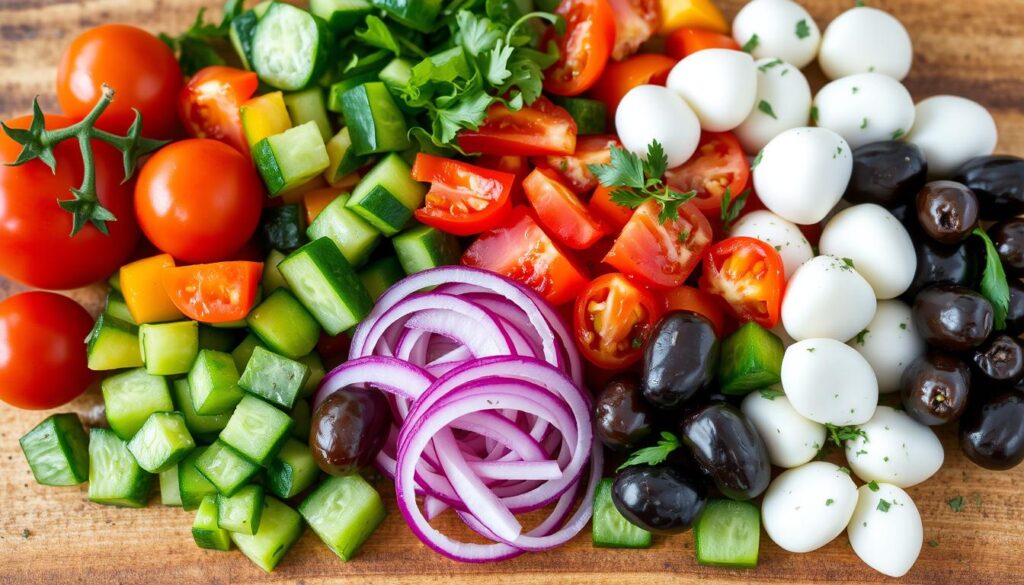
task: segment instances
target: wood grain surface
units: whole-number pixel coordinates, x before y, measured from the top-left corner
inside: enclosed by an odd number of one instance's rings
[[[193,545],[190,533],[191,513],[160,506],[157,497],[147,510],[124,510],[87,503],[84,488],[48,488],[35,485],[16,441],[46,415],[0,406],[0,584],[127,583],[391,583],[438,585],[446,583],[609,584],[789,582],[793,584],[893,582],[867,567],[854,555],[844,534],[822,549],[806,555],[787,554],[762,536],[760,566],[751,572],[708,568],[696,565],[691,534],[656,539],[654,548],[637,552],[592,549],[587,530],[564,548],[495,565],[476,566],[453,563],[424,548],[408,530],[394,506],[390,485],[383,485],[390,516],[352,563],[341,563],[309,530],[273,574],[265,574],[240,554],[202,551]],[[1001,152],[1024,153],[1024,0],[871,0],[867,3],[890,10],[908,26],[915,44],[915,64],[907,85],[917,99],[940,93],[962,94],[991,108],[999,125]],[[1024,466],[1005,473],[988,472],[969,463],[959,452],[952,429],[939,430],[948,458],[942,470],[928,482],[909,490],[924,518],[925,545],[918,562],[902,583],[1024,584]],[[33,96],[38,94],[45,109],[56,110],[53,82],[60,53],[73,36],[88,27],[107,22],[133,23],[155,31],[177,31],[186,27],[202,4],[216,9],[218,0],[0,0],[0,119],[27,112]],[[823,29],[834,16],[853,4],[852,0],[803,0]],[[88,423],[102,420],[102,405],[95,388],[68,407],[79,412]],[[105,289],[97,286],[68,293],[96,311]],[[968,505],[957,514],[945,502],[958,494],[966,498]],[[720,2],[730,18],[743,1],[724,0]],[[0,299],[19,289],[0,281]]]

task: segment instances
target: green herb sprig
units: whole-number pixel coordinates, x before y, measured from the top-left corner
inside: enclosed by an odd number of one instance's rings
[[[1010,292],[1006,275],[997,251],[994,244],[988,234],[980,227],[973,229],[972,234],[982,239],[985,247],[985,266],[980,285],[980,292],[992,304],[994,311],[994,324],[996,329],[1001,330],[1005,328],[1009,305]]]
[[[172,36],[162,32],[158,36],[178,57],[183,73],[190,75],[207,66],[227,64],[219,48],[223,48],[227,53],[229,35],[232,21],[243,12],[243,0],[228,0],[225,4],[222,18],[219,24],[205,22],[205,8],[200,8],[192,25],[182,35]]]
[[[680,192],[673,189],[664,181],[663,177],[667,168],[667,159],[662,146],[658,141],[654,140],[649,144],[646,161],[635,154],[613,145],[610,147],[611,159],[610,164],[588,165],[589,169],[603,186],[614,189],[611,193],[611,200],[619,206],[635,209],[650,200],[656,201],[661,207],[659,222],[664,223],[678,218],[678,208],[696,196],[696,191]]]
[[[641,448],[636,451],[621,465],[615,471],[620,471],[625,468],[638,465],[658,465],[665,461],[670,454],[681,446],[679,439],[672,433],[663,431],[660,435],[661,437],[655,446]]]
[[[865,431],[855,426],[838,426],[830,423],[826,423],[826,428],[829,434],[829,438],[836,446],[842,446],[842,443],[849,440],[854,440],[859,437],[863,438],[865,442],[868,442],[868,437]]]

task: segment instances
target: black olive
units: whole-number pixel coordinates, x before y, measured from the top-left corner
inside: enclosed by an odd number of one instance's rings
[[[925,289],[916,296],[912,311],[917,329],[927,343],[935,347],[955,352],[965,351],[982,344],[992,331],[994,314],[992,305],[987,299],[978,293],[960,285],[938,284]]]
[[[954,180],[965,185],[974,192],[980,203],[981,218],[987,220],[998,220],[1024,213],[1024,159],[1016,156],[1004,155],[988,155],[974,158],[965,163],[955,174]]]
[[[392,419],[390,407],[382,392],[373,388],[365,389],[349,385],[329,396],[314,412],[311,420],[310,447],[313,456],[320,468],[330,475],[347,475],[355,473],[371,464],[386,441]]]
[[[916,210],[918,222],[924,233],[936,241],[947,244],[954,244],[966,239],[977,225],[979,212],[979,204],[973,192],[963,185],[950,181],[937,181],[926,184],[918,193],[916,199]]]
[[[921,188],[925,185],[927,178],[927,165],[923,151],[917,145],[907,142],[883,141],[863,145],[853,150],[853,170],[844,198],[853,203],[874,203],[891,209],[911,201]]]
[[[931,426],[943,424],[959,417],[963,412],[967,404],[971,385],[971,373],[967,364],[959,357],[936,350],[931,350],[917,358],[905,369],[901,379],[901,399],[906,412],[921,423]]]
[[[1009,306],[1006,318],[1006,325],[1005,332],[1015,336],[1021,335],[1024,331],[1024,283],[1016,279],[1009,279]]]
[[[910,299],[927,286],[941,283],[958,284],[972,289],[977,282],[981,273],[984,249],[979,238],[972,238],[955,245],[943,245],[926,238],[918,238],[915,242],[917,266],[914,278],[906,293]]]
[[[644,352],[642,384],[643,396],[653,405],[668,409],[676,408],[699,393],[710,387],[714,380],[720,351],[719,342],[712,324],[706,317],[692,311],[674,311],[663,317],[649,339]]]
[[[913,200],[909,203],[905,203],[893,208],[889,209],[890,213],[905,227],[915,240],[915,234],[921,230],[917,225],[916,214],[916,210]]]
[[[594,410],[595,426],[595,434],[604,445],[615,451],[630,451],[642,445],[653,433],[654,409],[643,400],[639,381],[635,375],[624,374],[610,380],[596,397]]]
[[[1017,340],[1007,334],[1001,334],[994,336],[973,351],[972,358],[975,372],[983,378],[975,378],[976,383],[986,379],[998,384],[1012,385],[1017,383],[1024,374],[1024,349]]]
[[[1014,218],[993,225],[989,228],[988,233],[993,241],[1007,276],[1019,277],[1024,276],[1024,219]]]
[[[747,500],[760,495],[767,487],[771,478],[770,462],[765,445],[754,427],[738,409],[729,404],[710,404],[686,417],[681,423],[681,439],[692,451],[697,462],[712,479],[716,487],[727,497],[738,500]]]
[[[995,394],[974,397],[960,421],[959,438],[961,449],[970,460],[981,467],[996,470],[1006,470],[1014,467],[1024,460],[1024,393],[1020,388],[1003,390]]]
[[[707,489],[703,479],[685,472],[671,465],[663,464],[655,466],[640,465],[628,467],[617,474],[612,485],[612,500],[617,510],[630,522],[651,532],[662,534],[676,534],[688,530],[702,513],[707,501]]]

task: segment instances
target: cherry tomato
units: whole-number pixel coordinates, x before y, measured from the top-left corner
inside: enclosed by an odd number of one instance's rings
[[[178,310],[191,319],[206,323],[227,323],[245,318],[255,304],[264,263],[244,261],[227,261],[215,263],[165,268],[161,276],[163,288]]]
[[[437,228],[448,233],[463,236],[480,233],[499,225],[511,210],[510,195],[515,178],[513,174],[496,171],[445,158],[419,153],[412,168],[412,178],[418,181],[431,182],[431,187],[425,197],[424,207],[415,211],[415,216],[420,222]]]
[[[513,209],[504,225],[482,234],[466,250],[460,262],[465,265],[489,270],[517,281],[535,290],[553,305],[560,305],[573,299],[587,284],[589,277],[583,268],[570,256],[563,252],[537,224],[526,208],[518,207]]]
[[[687,310],[701,314],[711,322],[719,339],[724,338],[727,333],[727,317],[722,307],[722,302],[720,298],[697,288],[685,285],[680,287],[669,289],[662,293],[666,312],[681,310]]]
[[[485,168],[512,174],[514,178],[512,190],[510,199],[513,205],[516,205],[525,203],[525,196],[522,189],[521,182],[528,175],[531,170],[530,160],[527,157],[519,155],[509,155],[505,156],[497,155],[483,155],[477,158],[476,163]]]
[[[677,61],[663,55],[651,54],[640,54],[628,58],[620,62],[609,62],[603,73],[591,90],[590,95],[606,104],[608,113],[608,119],[614,123],[615,112],[621,99],[632,89],[640,85],[649,84],[664,85],[669,72],[675,65]]]
[[[587,208],[568,187],[560,182],[554,172],[543,168],[536,168],[523,182],[524,191],[537,216],[539,223],[559,242],[570,248],[579,250],[588,248],[609,232],[608,228],[590,214]]]
[[[191,139],[172,144],[158,151],[142,168],[135,191],[136,212],[140,226],[150,241],[160,249],[185,262],[213,262],[229,258],[251,238],[258,224],[262,205],[262,183],[250,161],[236,150],[220,142],[204,139]]]
[[[607,0],[563,0],[555,11],[564,18],[566,23],[566,34],[554,37],[559,51],[559,60],[545,72],[544,88],[555,95],[569,96],[581,94],[595,84],[604,69],[615,41],[616,29],[615,14]]]
[[[189,136],[197,138],[209,138],[226,143],[248,156],[249,148],[243,130],[239,111],[240,105],[253,96],[257,89],[259,82],[256,73],[223,66],[211,66],[198,71],[181,91],[178,100],[178,112]]]
[[[665,51],[667,55],[675,59],[680,60],[700,50],[715,48],[741,50],[740,46],[731,36],[697,28],[681,28],[668,36],[665,43]]]
[[[59,206],[59,201],[72,199],[71,189],[81,187],[83,172],[80,150],[76,140],[61,142],[54,150],[56,173],[52,172],[43,162],[36,160],[15,167],[0,164],[0,274],[30,286],[49,289],[73,289],[107,278],[127,260],[138,239],[139,232],[132,208],[132,184],[123,184],[123,166],[120,153],[106,143],[92,141],[98,199],[118,220],[105,223],[110,235],[104,235],[90,223],[71,238],[72,215]],[[18,157],[21,146],[0,132],[0,163],[10,163]],[[64,116],[46,115],[46,129],[57,129],[71,125],[74,121]],[[31,119],[30,115],[5,122],[11,128],[28,129]]]
[[[567,111],[541,96],[531,105],[513,112],[500,103],[490,106],[485,121],[476,131],[464,130],[458,134],[458,145],[466,152],[506,156],[511,155],[525,156],[571,154],[576,150],[577,125]]]
[[[622,369],[634,364],[642,357],[644,344],[663,312],[661,304],[647,291],[620,273],[610,273],[596,278],[575,301],[574,326],[576,343],[584,357],[599,367],[609,369]]]
[[[603,261],[624,273],[652,286],[663,288],[675,287],[683,284],[699,263],[711,242],[712,234],[711,228],[706,218],[692,203],[686,203],[679,207],[678,217],[664,222],[660,222],[661,205],[654,201],[647,201],[636,209]]]
[[[558,174],[565,184],[579,195],[589,194],[598,186],[598,182],[587,166],[592,165],[608,164],[611,160],[610,146],[614,145],[622,148],[618,138],[612,135],[591,135],[578,137],[575,152],[571,155],[550,156],[534,159],[535,165],[549,168]]]
[[[13,406],[25,409],[51,409],[69,402],[84,392],[96,376],[88,369],[85,340],[93,326],[93,320],[85,309],[69,298],[50,292],[33,291],[14,295],[0,303],[0,399]]]
[[[636,52],[640,46],[654,35],[659,25],[659,0],[608,0],[615,17],[615,40],[611,55],[614,60],[618,61]]]
[[[696,191],[697,195],[692,201],[696,207],[709,216],[721,216],[722,199],[726,190],[730,191],[730,200],[735,200],[747,186],[750,173],[750,166],[738,141],[731,133],[712,133],[704,132],[696,151],[686,163],[666,172],[665,179],[669,186],[680,192]]]
[[[704,271],[699,282],[701,289],[724,299],[735,316],[742,321],[753,321],[766,328],[772,328],[779,323],[785,280],[783,264],[780,256],[769,244],[750,237],[732,237],[717,243],[708,251],[704,263]]]
[[[114,99],[97,121],[96,127],[115,133],[125,134],[135,119],[134,108],[142,115],[142,135],[151,138],[162,139],[171,138],[178,126],[175,110],[175,99],[182,85],[182,73],[177,60],[169,47],[153,35],[139,28],[121,24],[106,24],[87,30],[74,39],[64,53],[58,67],[57,86],[58,101],[65,114],[76,120],[86,117],[100,99],[103,84],[109,85],[115,92]]]
[[[613,230],[618,231],[626,226],[633,214],[634,210],[627,207],[616,204],[611,197],[612,189],[599,185],[594,191],[588,204],[591,214],[610,226]]]

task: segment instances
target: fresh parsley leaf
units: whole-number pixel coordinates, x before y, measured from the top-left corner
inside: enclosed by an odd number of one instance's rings
[[[605,165],[588,165],[589,169],[601,184],[607,187],[625,187],[633,189],[644,189],[645,185],[644,172],[644,163],[635,155],[615,145],[610,145],[611,162]]]
[[[855,340],[856,343],[863,346],[865,342],[865,336],[871,331],[865,328],[863,329],[856,335]]]
[[[965,506],[965,499],[962,495],[958,495],[946,501],[946,503],[952,511],[957,513],[962,512]]]
[[[891,136],[891,140],[898,140],[902,137],[904,136],[905,132],[903,129],[898,129],[893,132]]]
[[[242,0],[229,0],[225,3],[223,16],[219,24],[205,22],[206,8],[200,8],[191,26],[183,34],[173,37],[162,32],[157,36],[176,54],[183,73],[190,75],[207,66],[224,65],[226,62],[218,49],[226,48],[231,22],[242,13]]]
[[[619,206],[634,209],[640,206],[648,200],[648,196],[638,191],[627,189],[619,189],[611,191],[610,196],[611,201]]]
[[[851,269],[855,269],[855,265],[853,260],[850,258],[844,257],[840,259],[842,260],[842,261],[846,267]]]
[[[476,57],[480,55],[486,50],[496,45],[498,40],[505,36],[505,31],[486,16],[479,16],[467,10],[461,10],[456,15],[456,23],[458,30],[457,37],[461,45],[469,55]]]
[[[877,505],[876,509],[884,513],[888,512],[892,504],[892,503],[884,499],[880,498]]]
[[[723,193],[721,205],[720,216],[723,226],[723,231],[727,232],[732,224],[738,217],[745,205],[750,193],[749,189],[745,190],[732,201],[730,188],[726,188],[725,192]]]
[[[740,49],[745,52],[750,53],[756,49],[759,44],[759,37],[755,32],[750,38]]]
[[[997,330],[1003,330],[1006,325],[1006,318],[1009,307],[1009,288],[1005,272],[994,244],[986,232],[981,227],[977,227],[971,232],[983,240],[985,248],[985,266],[980,285],[980,292],[992,304],[994,311],[994,325]]]
[[[778,118],[774,112],[772,106],[768,101],[764,100],[760,100],[758,104],[758,109],[763,113],[777,120]]]
[[[842,443],[849,440],[856,440],[859,436],[863,438],[865,442],[868,442],[868,437],[865,431],[855,426],[839,426],[829,423],[825,424],[830,439],[836,446],[842,446]]]
[[[509,79],[513,75],[509,68],[509,61],[514,53],[516,48],[505,44],[504,39],[499,39],[493,48],[487,51],[484,60],[486,64],[485,71],[485,77],[489,83],[495,86],[499,86]]]
[[[873,492],[875,492],[879,491],[879,487],[877,481],[873,480],[867,484],[868,488]]]
[[[811,34],[809,25],[806,19],[802,19],[797,22],[795,32],[797,38],[802,40],[810,36]]]
[[[763,73],[767,73],[769,69],[784,64],[784,62],[780,59],[777,58],[773,60],[763,64],[758,67],[759,71]]]
[[[468,95],[443,108],[435,109],[434,132],[443,143],[451,142],[462,128],[475,129],[485,120],[487,109],[495,99],[483,92]]]
[[[655,446],[641,448],[636,451],[621,465],[615,471],[620,471],[627,467],[638,465],[658,465],[665,461],[670,454],[681,446],[679,439],[672,433],[662,431],[659,440]]]
[[[810,112],[810,117],[813,122],[817,123],[819,119],[819,111],[817,106],[812,106]]]
[[[751,164],[751,170],[755,169],[761,163],[763,159],[763,154],[764,152],[762,148],[758,153],[754,159]]]
[[[768,400],[775,400],[775,398],[785,396],[785,394],[783,391],[773,388],[764,388],[759,390],[760,395],[764,398]]]
[[[667,159],[661,145],[654,140],[648,147],[647,159],[643,160],[635,154],[615,146],[610,147],[611,162],[603,165],[587,165],[589,169],[603,186],[610,188],[619,187],[610,193],[613,202],[621,206],[633,209],[650,200],[656,201],[661,207],[659,222],[664,223],[678,217],[678,208],[697,195],[695,190],[682,193],[669,188],[661,176],[667,167]]]
[[[368,15],[365,20],[366,29],[356,29],[354,32],[355,37],[368,45],[393,52],[396,57],[401,56],[401,49],[395,37],[392,33],[387,24],[380,18],[374,15]]]
[[[642,161],[644,174],[650,179],[656,179],[660,180],[664,175],[667,169],[667,157],[661,144],[656,140],[652,140],[648,147],[648,152],[646,160]]]

